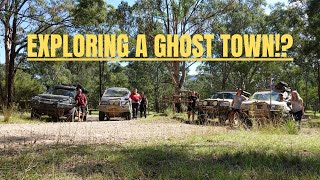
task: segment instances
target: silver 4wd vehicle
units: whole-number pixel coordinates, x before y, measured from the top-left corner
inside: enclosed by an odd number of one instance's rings
[[[75,116],[76,112],[75,103],[76,87],[74,86],[57,85],[43,93],[36,96],[31,99],[31,118],[39,118],[43,115],[47,115],[52,117],[54,119],[59,120],[60,117],[67,117],[70,121],[74,121]]]
[[[200,117],[205,118],[219,118],[219,122],[222,123],[227,120],[228,114],[232,107],[233,96],[236,95],[236,91],[220,91],[222,92],[217,92],[212,95],[211,98],[205,99],[200,101],[199,104],[199,112],[204,115],[200,116]],[[250,94],[250,93],[243,91],[243,95],[249,98]]]
[[[131,102],[129,98],[131,92],[126,88],[113,87],[106,90],[101,98],[99,105],[99,121],[103,121],[106,117],[106,120],[110,120],[110,118],[117,117],[122,117],[126,119],[126,120],[130,120],[132,115],[132,107]]]
[[[241,110],[247,112],[247,114],[251,117],[253,117],[259,120],[260,119],[275,120],[284,119],[290,116],[290,108],[287,103],[286,101],[279,102],[280,94],[280,92],[276,91],[258,91],[253,94],[249,101],[247,101],[243,102],[241,106]],[[284,99],[288,98],[288,93],[283,93]]]

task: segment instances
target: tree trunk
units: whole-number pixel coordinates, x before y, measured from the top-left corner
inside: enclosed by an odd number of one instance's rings
[[[318,66],[317,69],[317,76],[318,84],[317,82],[318,86],[318,111],[320,111],[320,64],[318,61],[317,66]]]
[[[10,53],[10,35],[9,21],[7,18],[5,21],[4,27],[5,25],[5,33],[4,37],[5,45],[5,84],[4,95],[3,100],[6,105],[9,102],[7,101],[8,97],[8,85],[9,71]]]
[[[102,69],[101,64],[102,64],[100,60],[99,63],[99,101],[102,96]]]
[[[157,65],[156,74],[156,79],[154,87],[155,99],[155,109],[158,114],[160,110],[159,109],[159,65]]]
[[[7,71],[8,71],[7,74],[7,105],[8,107],[12,105],[14,101],[14,78],[15,72],[14,74],[15,68],[16,49],[17,21],[17,14],[15,14],[15,15],[12,22],[12,32],[9,31],[5,33],[9,34],[8,35],[7,38],[7,43],[6,45],[8,49],[7,50],[6,56],[8,55],[10,57],[6,57],[7,62],[6,61],[6,66],[8,66]]]
[[[14,58],[12,61],[10,57],[8,76],[7,83],[7,105],[8,107],[12,105],[14,101]]]
[[[227,67],[227,62],[223,62],[223,70],[222,75],[223,73],[222,78],[222,88],[221,86],[222,90],[224,90],[226,89],[227,77],[227,69],[226,71]]]
[[[305,86],[305,102],[304,100],[305,105],[305,109],[308,109],[309,102],[308,104],[309,101],[308,94],[309,93],[308,90],[308,74],[307,73],[309,72],[306,71]]]
[[[0,106],[4,101],[4,94],[2,84],[2,75],[0,72]]]

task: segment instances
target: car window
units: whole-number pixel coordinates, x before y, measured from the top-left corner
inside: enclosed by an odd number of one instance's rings
[[[233,99],[234,94],[229,93],[225,93],[224,96],[225,99]]]
[[[265,101],[270,100],[270,96],[271,94],[271,100],[273,100],[278,101],[279,99],[279,93],[275,92],[273,92],[270,94],[270,92],[260,92],[258,93],[254,93],[251,98],[251,99],[256,100],[261,100]]]
[[[76,92],[75,90],[61,89],[52,89],[54,90],[50,91],[50,94],[56,95],[60,95],[72,97],[75,97]]]
[[[129,92],[125,90],[109,89],[103,94],[103,96],[110,97],[121,97],[126,96],[130,93]]]
[[[217,93],[213,94],[211,98],[214,99],[233,99],[233,96],[236,94],[234,93],[235,94],[229,93]]]

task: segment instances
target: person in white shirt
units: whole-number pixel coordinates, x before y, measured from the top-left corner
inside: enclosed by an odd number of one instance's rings
[[[293,116],[295,120],[299,125],[300,126],[301,121],[302,117],[304,114],[304,110],[303,99],[302,99],[297,91],[292,91],[291,95],[291,99],[289,100],[291,103]]]
[[[242,102],[248,100],[248,98],[247,98],[243,95],[242,94],[242,89],[238,88],[236,94],[237,95],[234,95],[232,103],[232,110],[229,114],[229,119],[228,117],[230,124],[231,127],[234,123],[234,115],[236,112],[240,113],[240,109]]]

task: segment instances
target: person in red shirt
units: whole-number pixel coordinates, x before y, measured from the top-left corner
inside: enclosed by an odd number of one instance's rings
[[[75,97],[76,105],[78,109],[78,119],[79,121],[83,121],[84,116],[86,112],[87,100],[87,98],[85,94],[83,93],[81,88],[78,88],[77,91],[77,95]],[[79,115],[82,113],[82,116]]]
[[[133,89],[135,90],[130,94],[129,98],[130,98],[132,103],[133,119],[136,118],[137,118],[137,114],[139,106],[140,100],[141,102],[141,98],[140,94],[137,93],[137,89]]]

